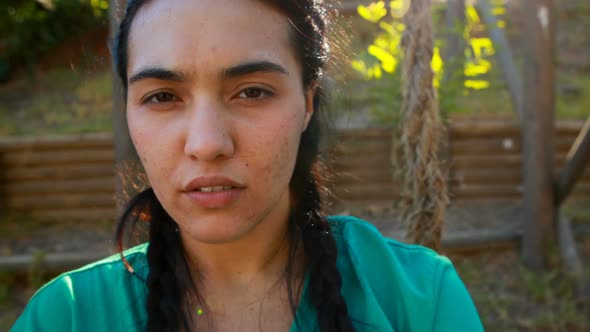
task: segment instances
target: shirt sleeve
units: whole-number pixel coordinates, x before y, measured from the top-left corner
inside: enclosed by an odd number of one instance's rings
[[[460,331],[477,332],[484,331],[483,327],[475,306],[467,290],[450,261],[446,260],[443,264],[439,282],[437,301],[435,309],[436,310],[431,331],[434,332],[449,332]]]
[[[73,320],[75,297],[73,291],[71,280],[69,277],[59,277],[46,285],[42,288],[33,296],[20,316],[10,330],[12,332],[34,332],[72,331],[74,327]]]

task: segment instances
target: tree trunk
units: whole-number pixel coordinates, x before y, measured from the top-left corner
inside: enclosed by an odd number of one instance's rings
[[[446,17],[447,39],[447,44],[444,56],[445,66],[445,80],[459,79],[463,79],[464,58],[465,44],[463,34],[465,27],[465,0],[448,0],[447,5]]]
[[[525,55],[524,92],[523,122],[524,184],[524,228],[522,254],[524,262],[529,266],[536,269],[541,269],[547,266],[552,243],[555,239],[556,212],[554,202],[553,180],[554,148],[553,138],[555,133],[554,122],[555,96],[555,18],[552,0],[529,0],[524,2],[526,16],[525,21]]]
[[[138,190],[135,179],[139,178],[141,173],[140,163],[129,134],[126,117],[125,107],[125,94],[114,64],[112,62],[113,106],[113,111],[112,115],[115,152],[116,190],[117,211],[120,213],[130,197],[136,194]],[[126,0],[110,0],[109,21],[110,19],[110,38],[111,44],[115,39],[119,24],[124,15],[126,4]]]

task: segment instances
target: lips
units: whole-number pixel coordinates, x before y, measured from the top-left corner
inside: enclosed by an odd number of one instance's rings
[[[183,189],[183,194],[193,203],[203,208],[212,209],[217,209],[227,207],[237,201],[245,189],[245,186],[238,182],[229,178],[221,176],[202,176],[190,181]]]
[[[186,192],[198,191],[205,192],[217,192],[225,190],[236,189],[243,189],[245,186],[234,180],[223,176],[202,176],[192,180],[188,184],[184,186],[183,191]]]

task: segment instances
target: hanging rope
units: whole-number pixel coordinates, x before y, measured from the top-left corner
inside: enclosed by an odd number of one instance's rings
[[[444,128],[440,118],[433,81],[434,74],[431,68],[431,61],[433,54],[433,32],[430,11],[430,0],[411,0],[410,8],[404,18],[405,30],[402,37],[402,47],[404,51],[403,82],[403,99],[399,135],[394,142],[394,166],[403,181],[402,198],[400,204],[402,220],[407,224],[406,238],[411,242],[416,243],[438,250],[442,233],[443,220],[448,199],[446,183],[439,159],[439,145],[442,141]]]

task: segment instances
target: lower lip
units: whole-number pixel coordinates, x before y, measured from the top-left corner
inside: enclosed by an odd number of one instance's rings
[[[242,188],[236,188],[232,189],[214,192],[205,192],[197,191],[185,192],[184,194],[188,197],[190,201],[204,208],[208,208],[212,209],[217,208],[222,208],[228,206],[237,201],[243,190]]]

